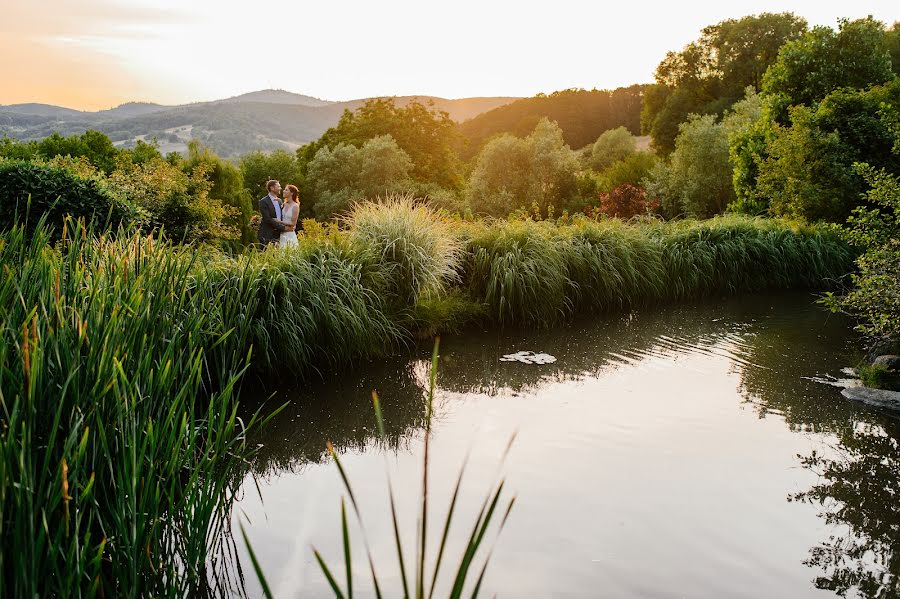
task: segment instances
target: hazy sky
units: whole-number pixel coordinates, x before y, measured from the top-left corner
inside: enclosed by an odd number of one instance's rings
[[[818,1],[733,0],[672,2],[575,0],[528,1],[462,0],[438,3],[425,0],[287,0],[0,0],[0,104],[35,101],[86,109],[103,109],[131,99],[169,104],[216,99],[265,88],[277,88],[337,100],[383,95],[429,94],[452,98],[495,95],[525,96],[572,87],[607,88],[652,80],[652,72],[667,50],[679,49],[698,36],[701,27],[728,18],[763,12],[793,11],[813,24],[835,25],[839,17],[859,18],[870,14],[889,23],[900,19],[898,0]]]

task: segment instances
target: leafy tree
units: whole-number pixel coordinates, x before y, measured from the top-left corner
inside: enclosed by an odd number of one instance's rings
[[[661,161],[653,167],[646,182],[649,196],[660,201],[665,214],[671,217],[685,213],[697,217],[708,217],[722,212],[735,198],[733,183],[734,173],[730,156],[730,143],[735,137],[741,135],[761,117],[761,99],[750,87],[746,92],[746,98],[737,103],[718,123],[714,115],[693,115],[681,126],[675,149],[667,163]]]
[[[777,123],[786,124],[788,119],[788,107],[799,105],[811,105],[835,90],[842,87],[862,89],[889,81],[893,76],[891,61],[884,25],[870,17],[853,21],[840,20],[838,32],[828,27],[818,26],[801,37],[788,43],[780,50],[777,60],[766,73],[763,82],[763,91],[775,97],[774,114]]]
[[[504,216],[519,208],[528,208],[534,204],[541,210],[547,210],[550,205],[561,206],[576,198],[578,188],[576,178],[578,163],[576,154],[565,144],[560,126],[543,118],[527,138],[522,139],[509,134],[500,135],[486,144],[477,159],[466,190],[466,196],[473,210],[496,216]]]
[[[115,164],[119,151],[115,147],[109,137],[99,131],[89,130],[82,134],[65,137],[55,133],[37,143],[37,156],[48,159],[58,156],[85,157],[95,166],[107,173],[111,172],[115,168]]]
[[[219,157],[208,148],[202,146],[198,140],[192,140],[188,145],[188,156],[181,168],[189,173],[201,166],[210,182],[209,199],[213,202],[220,202],[232,208],[230,217],[224,222],[228,227],[240,232],[239,242],[244,245],[252,244],[257,236],[250,225],[250,220],[254,212],[249,192],[245,187],[242,171],[238,166]]]
[[[894,23],[892,27],[886,32],[886,45],[891,58],[893,74],[900,75],[900,21]]]
[[[591,148],[590,161],[590,166],[600,172],[614,163],[624,159],[636,152],[636,144],[634,136],[624,127],[619,127],[605,132],[599,136]]]
[[[13,160],[32,160],[37,154],[37,141],[29,141],[25,142],[14,139],[4,135],[0,140],[0,157]]]
[[[773,125],[766,148],[766,156],[759,162],[756,189],[757,197],[768,203],[772,213],[804,217],[811,220],[823,219],[838,222],[845,221],[867,187],[864,179],[854,167],[857,162],[867,163],[873,168],[892,174],[900,174],[900,157],[891,151],[894,144],[894,135],[888,123],[900,112],[900,78],[865,91],[840,89],[828,95],[816,107],[796,106],[789,111],[790,126]]]
[[[657,161],[657,157],[653,153],[647,152],[636,152],[613,164],[597,176],[597,188],[603,192],[609,192],[623,185],[628,184],[639,186],[650,174]]]
[[[141,140],[137,140],[135,146],[131,149],[120,151],[120,155],[127,155],[135,163],[141,163],[163,157],[159,151],[157,141],[154,139],[151,143],[147,143]]]
[[[240,161],[240,168],[245,188],[249,193],[251,200],[257,200],[267,194],[266,181],[273,179],[280,181],[282,185],[294,184],[302,189],[304,180],[300,163],[295,154],[284,150],[275,150],[269,153],[258,151],[252,152],[242,157]]]
[[[668,164],[653,170],[648,188],[651,198],[660,199],[667,216],[676,216],[683,213],[696,217],[706,218],[722,212],[734,196],[732,184],[732,169],[729,160],[728,139],[726,131],[713,115],[692,115],[681,125],[675,148]]]
[[[861,330],[872,338],[900,337],[900,177],[882,170],[877,170],[866,164],[858,164],[855,169],[871,187],[866,195],[868,206],[857,206],[844,231],[848,241],[862,252],[857,261],[858,271],[852,275],[855,288],[847,295],[841,298],[829,297],[833,307],[842,309],[862,318]]]
[[[669,52],[656,70],[656,84],[646,95],[641,118],[642,130],[653,137],[654,147],[665,153],[672,151],[679,131],[678,126],[691,114],[721,114],[742,97],[747,86],[759,89],[767,68],[775,62],[780,48],[788,41],[796,39],[806,31],[807,21],[790,13],[764,13],[737,19],[729,19],[704,28],[699,39],[689,44],[680,52]]]
[[[389,135],[413,162],[411,177],[423,183],[432,183],[449,188],[458,188],[462,182],[461,164],[456,154],[457,138],[456,126],[447,113],[418,102],[411,102],[404,106],[398,106],[392,98],[379,98],[368,101],[356,111],[345,111],[336,126],[329,129],[317,140],[298,149],[297,154],[302,165],[308,166],[320,150],[325,147],[335,148],[341,143],[361,148],[369,139]]]
[[[324,145],[309,163],[307,178],[313,198],[313,211],[318,218],[329,218],[350,208],[353,202],[367,198],[384,197],[393,192],[403,192],[413,184],[409,177],[414,167],[410,158],[388,134],[370,139],[360,147],[345,143],[339,143],[333,148]]]

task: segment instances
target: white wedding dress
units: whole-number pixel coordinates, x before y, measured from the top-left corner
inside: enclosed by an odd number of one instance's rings
[[[279,237],[279,248],[295,247],[299,245],[296,233],[296,231],[283,231]],[[282,211],[282,220],[285,222],[292,222],[296,214],[299,210],[299,204],[284,204]]]

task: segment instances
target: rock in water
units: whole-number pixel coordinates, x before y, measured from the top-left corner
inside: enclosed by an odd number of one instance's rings
[[[864,403],[868,405],[895,410],[900,410],[900,392],[887,390],[877,389],[861,386],[854,386],[843,389],[840,393],[846,398]]]
[[[872,366],[884,368],[890,372],[900,372],[900,355],[889,355],[880,355],[872,362]]]
[[[520,351],[515,353],[505,355],[500,357],[500,361],[507,362],[520,362],[526,364],[550,364],[556,362],[557,360],[554,356],[544,353],[537,353],[530,351]]]

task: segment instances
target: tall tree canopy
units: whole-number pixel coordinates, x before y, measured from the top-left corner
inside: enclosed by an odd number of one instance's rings
[[[656,148],[665,153],[673,151],[680,124],[686,120],[688,114],[721,114],[742,97],[747,86],[760,89],[766,69],[778,58],[779,50],[785,43],[798,38],[806,31],[807,24],[804,19],[790,13],[765,13],[736,19],[729,19],[703,29],[699,39],[689,44],[680,52],[669,52],[656,69],[656,85],[648,91],[641,117],[642,130],[652,136]]]
[[[763,91],[773,97],[776,121],[787,123],[789,106],[814,104],[838,88],[845,87],[860,89],[887,82],[894,77],[890,50],[884,24],[871,17],[851,21],[841,19],[838,31],[822,26],[816,27],[798,39],[786,44],[778,54],[778,59],[766,73],[763,84]]]
[[[577,194],[576,172],[579,168],[577,155],[565,144],[562,131],[558,125],[543,118],[528,137],[524,139],[508,134],[499,135],[487,143],[479,155],[466,190],[466,196],[473,210],[496,216],[505,216],[517,208],[528,208],[534,203],[543,211],[551,205],[562,207]]]
[[[360,147],[369,140],[380,136],[389,135],[410,158],[413,165],[411,176],[418,181],[432,183],[448,188],[459,188],[462,184],[462,168],[455,151],[457,134],[455,124],[446,112],[437,110],[418,102],[412,102],[400,107],[390,97],[368,100],[364,105],[355,111],[345,111],[336,126],[327,130],[318,141],[303,145],[297,152],[304,169],[313,159],[319,150],[327,146],[333,148],[342,143]]]

